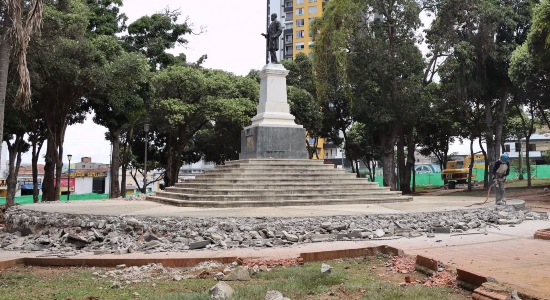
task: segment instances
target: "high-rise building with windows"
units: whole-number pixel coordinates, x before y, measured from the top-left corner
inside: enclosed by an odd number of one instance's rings
[[[310,23],[316,18],[322,15],[324,4],[327,0],[269,0],[268,19],[269,24],[269,16],[273,13],[277,13],[279,19],[284,28],[281,36],[278,57],[279,61],[283,59],[288,60],[295,58],[298,53],[304,53],[311,55],[310,49],[313,43],[309,31]]]

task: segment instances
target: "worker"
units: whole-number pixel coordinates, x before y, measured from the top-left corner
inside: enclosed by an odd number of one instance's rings
[[[496,205],[505,205],[506,203],[505,186],[506,176],[508,176],[510,167],[508,154],[503,153],[500,158],[500,159],[495,162],[492,168],[492,177],[493,177],[496,194]]]

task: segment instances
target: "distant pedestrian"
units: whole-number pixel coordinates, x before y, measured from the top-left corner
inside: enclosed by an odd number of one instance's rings
[[[510,168],[509,159],[508,155],[504,153],[499,160],[495,161],[491,171],[492,177],[493,177],[496,194],[496,205],[505,205],[506,203],[505,186],[506,178],[509,174]]]

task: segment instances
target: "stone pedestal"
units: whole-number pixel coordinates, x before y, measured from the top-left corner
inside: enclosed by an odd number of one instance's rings
[[[284,68],[282,64],[276,64],[268,63],[260,72],[261,83],[260,88],[260,100],[257,109],[257,115],[252,118],[252,124],[244,128],[241,134],[241,152],[238,159],[259,159],[263,158],[286,159],[307,159],[308,157],[305,140],[306,136],[305,128],[301,125],[297,125],[294,121],[295,117],[291,115],[289,105],[287,100],[286,77],[289,71]]]

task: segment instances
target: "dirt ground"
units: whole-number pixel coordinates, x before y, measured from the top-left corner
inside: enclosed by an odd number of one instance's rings
[[[515,187],[506,189],[506,195],[508,200],[515,199],[525,200],[527,208],[537,211],[543,211],[550,212],[550,186],[544,185],[546,186],[534,186],[530,188],[524,187]],[[467,192],[467,188],[446,189],[442,187],[440,188],[426,190],[415,194],[416,195],[431,196],[459,196],[462,194],[465,196],[487,196],[487,189],[480,187],[475,188],[473,192]],[[494,191],[491,191],[489,197],[494,199]]]

